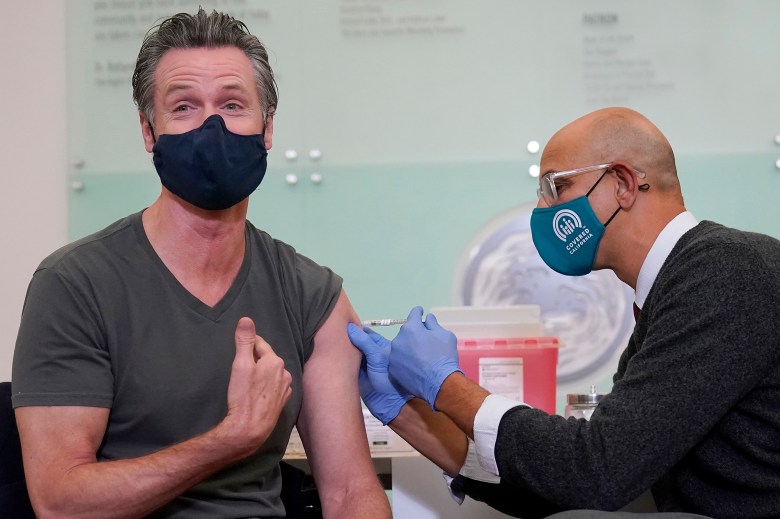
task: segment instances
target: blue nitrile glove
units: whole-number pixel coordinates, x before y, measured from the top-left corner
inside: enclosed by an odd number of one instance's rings
[[[433,314],[429,314],[423,323],[422,319],[423,311],[419,306],[412,309],[405,323],[396,337],[392,340],[389,357],[389,366],[390,376],[406,390],[422,398],[435,410],[435,401],[442,384],[449,375],[456,371],[460,371],[458,364],[457,339],[453,333],[440,326]]]
[[[364,354],[359,373],[359,387],[362,399],[372,415],[386,425],[395,418],[408,400],[413,399],[412,395],[401,391],[389,380],[388,365],[388,358],[391,347],[390,341],[369,329],[365,331],[349,322],[347,331],[351,342]]]

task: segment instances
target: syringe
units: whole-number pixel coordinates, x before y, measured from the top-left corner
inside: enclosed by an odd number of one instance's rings
[[[407,319],[381,319],[377,320],[368,320],[362,321],[363,326],[386,326],[401,325],[405,323]]]

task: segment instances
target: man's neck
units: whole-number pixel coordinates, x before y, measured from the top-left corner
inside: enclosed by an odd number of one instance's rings
[[[636,304],[642,307],[658,275],[667,259],[682,236],[698,224],[693,215],[684,211],[678,215],[666,225],[654,242],[643,263],[638,276],[635,291]]]
[[[667,225],[679,214],[686,209],[682,206],[661,206],[647,212],[645,216],[636,215],[629,224],[631,227],[621,229],[619,240],[611,242],[605,255],[604,267],[613,270],[619,279],[636,291],[638,276],[647,257],[656,240]]]
[[[188,291],[209,306],[216,304],[228,290],[241,267],[245,250],[245,222],[247,203],[243,202],[225,211],[203,211],[164,194],[142,214],[144,230],[152,246],[167,268]]]

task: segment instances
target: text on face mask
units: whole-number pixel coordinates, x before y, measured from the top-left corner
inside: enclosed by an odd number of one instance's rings
[[[573,254],[582,246],[593,236],[588,228],[586,228],[582,231],[567,244],[566,249],[571,254]]]

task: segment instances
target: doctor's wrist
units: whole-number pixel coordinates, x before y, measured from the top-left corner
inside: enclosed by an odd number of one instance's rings
[[[470,380],[460,371],[453,371],[442,383],[434,402],[436,410],[445,414],[469,437],[473,439],[474,418],[481,405],[490,393],[480,386]]]

